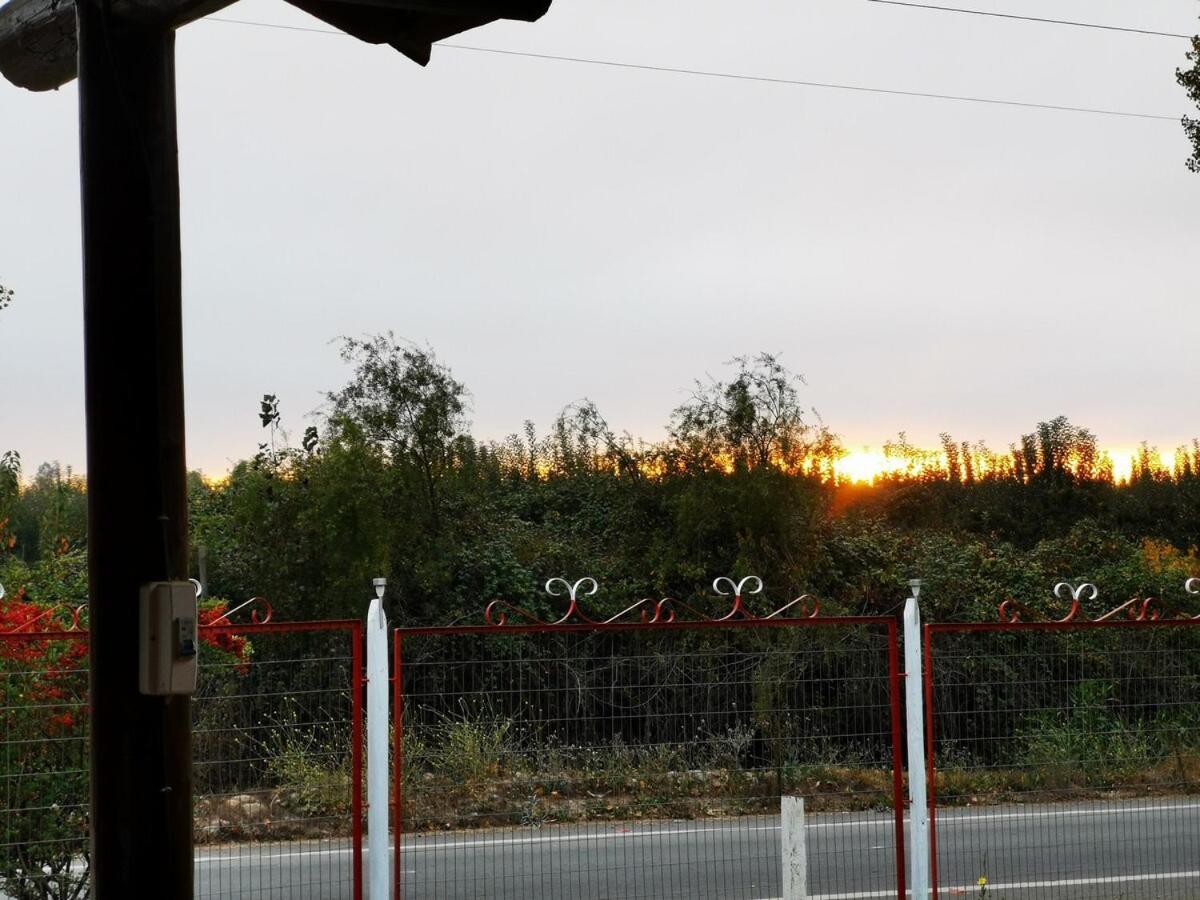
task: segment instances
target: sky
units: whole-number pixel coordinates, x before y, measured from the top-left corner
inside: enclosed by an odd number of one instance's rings
[[[345,36],[206,20],[185,27],[177,40],[189,466],[217,475],[256,450],[260,396],[279,395],[285,427],[297,438],[349,374],[334,339],[389,330],[432,348],[471,390],[474,434],[500,439],[531,419],[544,429],[565,404],[590,397],[615,429],[656,440],[696,377],[721,377],[731,356],[770,351],[809,382],[802,397],[850,447],[879,444],[903,430],[915,444],[935,445],[940,432],[1002,448],[1040,421],[1064,413],[1117,449],[1146,440],[1167,450],[1200,434],[1200,309],[1195,288],[1200,242],[1200,178],[1184,169],[1189,148],[1178,122],[697,76],[436,47],[428,69]],[[1175,39],[890,6],[865,0],[590,0],[557,0],[539,24],[497,23],[455,38],[455,44],[657,66],[1179,117],[1190,109],[1174,78],[1188,43]],[[0,82],[0,281],[17,292],[0,317],[0,449],[20,450],[28,471],[50,458],[85,470],[76,89],[34,95]],[[950,5],[1173,32],[1197,31],[1197,0],[966,0]],[[329,27],[280,2],[242,0],[216,17],[324,30]]]

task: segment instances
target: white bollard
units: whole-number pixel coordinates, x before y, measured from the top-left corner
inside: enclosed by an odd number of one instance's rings
[[[389,839],[389,765],[388,761],[389,725],[389,674],[387,621],[382,604],[387,579],[377,577],[373,582],[377,596],[371,600],[366,623],[367,662],[366,717],[367,739],[368,881],[368,900],[388,900],[391,891]]]
[[[920,578],[909,581],[913,594],[906,602],[903,616],[909,794],[910,816],[910,867],[909,882],[913,900],[923,900],[930,894],[930,828],[927,798],[927,780],[925,742],[924,687],[922,675],[922,658],[923,648],[918,600],[921,584]]]
[[[781,796],[781,826],[783,881],[782,900],[808,900],[806,833],[805,828],[804,801],[802,797]]]

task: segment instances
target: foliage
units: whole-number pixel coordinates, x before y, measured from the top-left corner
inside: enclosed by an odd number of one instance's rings
[[[1045,710],[1029,715],[1019,730],[1026,736],[1022,762],[1037,768],[1051,767],[1072,770],[1080,777],[1110,779],[1147,766],[1162,755],[1162,748],[1156,746],[1159,729],[1140,721],[1126,721],[1115,713],[1112,683],[1084,680],[1073,689],[1069,708],[1053,711]]]
[[[801,472],[816,462],[829,459],[834,440],[824,428],[808,424],[798,397],[803,378],[788,371],[774,355],[762,353],[754,357],[736,357],[729,363],[737,369],[734,377],[726,383],[711,378],[697,382],[691,399],[675,411],[672,418],[673,453],[690,469],[740,472],[777,468],[789,472]]]
[[[86,737],[86,641],[67,637],[0,642],[0,732],[4,737],[4,753],[0,759],[0,776],[6,786],[5,814],[0,819],[0,891],[14,900],[72,900],[86,895],[88,875]],[[49,609],[28,601],[24,588],[0,602],[0,631],[64,632],[70,623]]]
[[[1187,55],[1187,59],[1194,64],[1190,69],[1179,69],[1176,74],[1179,84],[1184,87],[1191,101],[1200,107],[1200,36],[1192,38],[1192,49]],[[1188,168],[1193,172],[1200,173],[1200,120],[1184,116],[1183,127],[1193,147],[1192,155],[1187,162]]]
[[[753,572],[764,578],[768,595],[783,600],[813,592],[829,612],[894,612],[910,577],[925,577],[928,618],[992,618],[997,602],[1012,597],[1037,604],[1050,602],[1046,587],[1061,579],[1084,578],[1096,582],[1114,604],[1136,594],[1156,594],[1180,606],[1182,579],[1200,572],[1193,549],[1200,545],[1200,442],[1177,449],[1171,469],[1153,447],[1143,447],[1129,481],[1118,483],[1092,432],[1061,417],[1040,423],[1000,451],[944,435],[940,452],[919,451],[902,435],[887,448],[901,468],[869,485],[846,483],[834,475],[839,443],[802,404],[803,381],[769,354],[734,358],[727,376],[697,382],[691,397],[673,413],[667,439],[650,444],[616,432],[590,400],[571,404],[542,433],[531,423],[504,441],[479,441],[469,433],[467,390],[431,352],[388,335],[342,340],[349,375],[295,447],[289,440],[281,398],[265,394],[256,412],[265,433],[256,453],[219,481],[189,477],[189,514],[194,548],[205,547],[209,589],[238,602],[261,594],[289,619],[359,616],[371,577],[387,575],[392,619],[407,624],[477,621],[484,604],[498,596],[543,616],[562,611],[539,591],[549,574],[592,575],[604,586],[591,605],[613,612],[644,596],[704,597],[715,574]],[[36,602],[85,597],[86,494],[81,479],[51,463],[21,482],[19,457],[9,455],[0,466],[0,582],[25,584]]]
[[[303,721],[296,707],[292,706],[260,729],[265,736],[259,739],[261,756],[266,760],[268,774],[285,808],[292,814],[308,819],[329,819],[346,816],[351,806],[351,742],[345,729],[329,723]]]

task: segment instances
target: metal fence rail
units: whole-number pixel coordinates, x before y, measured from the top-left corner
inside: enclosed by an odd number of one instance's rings
[[[721,621],[594,622],[514,625],[498,617],[494,626],[397,630],[395,637],[396,806],[396,897],[757,898],[780,896],[780,796],[803,795],[809,815],[808,873],[813,894],[845,890],[896,892],[903,875],[899,702],[895,619],[738,618]]]
[[[1200,725],[1200,621],[1151,619],[1129,606],[1141,620],[1114,617],[1095,621],[1015,621],[969,625],[934,624],[926,627],[928,745],[931,794],[935,804],[935,883],[944,895],[1038,898],[1193,898],[1200,895]]]

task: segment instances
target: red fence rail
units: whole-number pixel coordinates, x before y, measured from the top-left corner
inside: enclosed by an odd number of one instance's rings
[[[780,886],[779,799],[783,793],[804,795],[809,815],[809,873],[814,894],[851,884],[904,897],[905,859],[897,621],[889,617],[787,618],[799,600],[761,618],[750,613],[737,590],[731,612],[720,618],[683,620],[696,612],[682,603],[641,601],[614,617],[587,616],[576,603],[577,582],[566,615],[550,622],[511,606],[491,604],[483,626],[397,629],[393,642],[395,897],[777,897]]]

